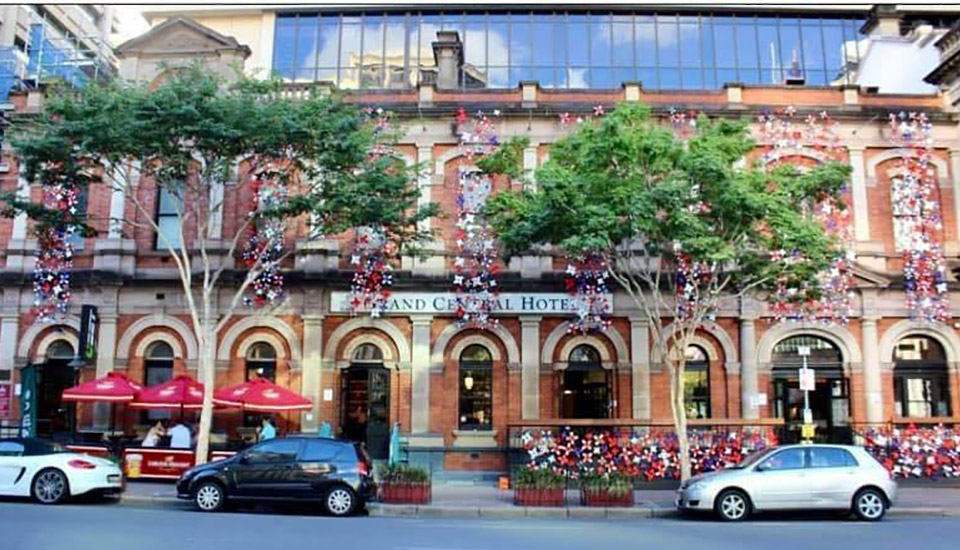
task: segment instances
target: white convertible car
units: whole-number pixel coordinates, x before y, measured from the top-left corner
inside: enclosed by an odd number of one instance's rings
[[[87,494],[115,494],[123,491],[124,485],[122,472],[116,464],[104,459],[65,451],[62,446],[45,440],[29,438],[0,439],[0,496],[31,497],[42,504],[55,504],[72,497]]]

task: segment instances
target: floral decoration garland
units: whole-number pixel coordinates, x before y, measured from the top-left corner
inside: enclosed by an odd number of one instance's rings
[[[578,430],[567,428],[555,433],[551,430],[533,429],[525,431],[521,436],[521,443],[528,456],[528,467],[535,469],[548,469],[572,479],[590,475],[617,473],[647,480],[680,478],[679,440],[672,430],[647,429],[642,431]],[[694,474],[713,471],[740,464],[750,454],[778,443],[772,428],[748,433],[733,431],[725,433],[717,430],[689,430],[691,467]]]
[[[368,310],[373,318],[379,317],[387,311],[391,289],[394,283],[393,270],[391,263],[393,247],[387,241],[384,231],[362,228],[358,229],[350,262],[355,269],[351,284],[350,306],[354,314]]]
[[[682,320],[690,320],[695,313],[697,305],[705,298],[701,295],[710,276],[710,268],[702,262],[693,262],[690,256],[683,251],[682,243],[675,241],[673,253],[676,271],[675,284],[677,316]],[[710,308],[705,313],[705,322],[713,322],[716,318],[716,308]]]
[[[284,279],[280,269],[280,261],[283,255],[285,224],[282,219],[265,216],[261,213],[281,206],[286,200],[286,188],[261,179],[252,181],[252,203],[250,207],[250,215],[254,218],[250,226],[249,234],[242,257],[248,269],[252,269],[259,264],[261,271],[251,284],[248,295],[244,297],[244,302],[247,306],[260,307],[280,301],[284,295]]]
[[[857,434],[860,444],[897,478],[960,478],[960,431],[940,425],[929,427],[917,427],[912,424],[904,428],[871,428]]]
[[[496,249],[491,231],[481,210],[492,189],[492,180],[479,172],[462,168],[459,173],[459,181],[457,199],[457,217],[454,234],[458,253],[454,260],[454,272],[453,285],[456,292],[456,314],[460,325],[481,328],[489,328],[498,324],[498,320],[492,317],[499,293],[496,276],[500,272],[496,260]]]
[[[947,292],[946,274],[940,238],[942,223],[939,204],[935,196],[937,187],[935,171],[930,163],[933,149],[932,126],[925,113],[902,113],[890,115],[891,141],[899,147],[900,156],[898,166],[902,176],[894,178],[892,194],[895,213],[899,214],[902,222],[895,237],[898,248],[902,250],[903,258],[904,290],[906,294],[907,306],[914,318],[924,321],[943,322],[951,317]]]
[[[853,274],[856,257],[854,237],[849,205],[830,200],[814,205],[811,215],[821,222],[826,232],[839,243],[838,252],[827,269],[818,275],[819,298],[808,297],[807,289],[788,286],[786,276],[780,279],[770,301],[774,320],[831,324],[847,324],[853,308],[853,289],[856,283]],[[770,168],[785,157],[811,151],[814,158],[822,159],[841,160],[844,152],[837,129],[838,125],[825,111],[805,117],[802,124],[795,121],[796,109],[791,106],[759,115],[760,139],[763,144],[761,162]],[[782,250],[773,256],[778,261],[801,262],[805,259],[793,252]]]
[[[612,324],[610,317],[611,306],[610,299],[610,290],[607,284],[607,263],[601,254],[587,254],[578,258],[568,259],[564,277],[565,289],[573,296],[577,303],[577,316],[567,323],[567,333],[585,333],[595,330],[607,330]]]
[[[37,224],[35,232],[38,240],[35,256],[34,277],[34,314],[36,319],[42,322],[52,322],[67,315],[71,298],[71,275],[74,252],[72,240],[77,233],[77,226],[70,224]],[[73,185],[58,184],[45,187],[43,199],[45,208],[61,212],[72,218],[78,215],[79,190]]]
[[[471,159],[475,156],[492,153],[500,143],[495,131],[494,122],[482,111],[478,111],[473,118],[469,116],[462,107],[458,111],[456,117],[456,130],[460,150],[465,157]],[[500,117],[500,110],[493,110],[493,117]]]
[[[595,117],[596,118],[602,118],[605,114],[605,110],[602,104],[598,104],[593,107],[592,116],[579,114],[578,115],[574,115],[569,112],[563,112],[558,115],[558,120],[562,130],[574,125],[578,125],[588,121]]]

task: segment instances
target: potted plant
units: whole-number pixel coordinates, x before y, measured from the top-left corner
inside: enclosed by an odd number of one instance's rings
[[[432,498],[430,473],[422,467],[406,464],[386,465],[381,471],[381,499],[383,503],[400,504],[429,504]]]
[[[560,507],[564,505],[565,476],[548,468],[537,468],[525,467],[518,470],[515,477],[515,504],[522,506],[543,506]]]
[[[584,476],[581,481],[581,496],[582,504],[589,507],[629,507],[634,505],[634,490],[633,477],[618,473],[608,473],[604,474],[595,474]]]

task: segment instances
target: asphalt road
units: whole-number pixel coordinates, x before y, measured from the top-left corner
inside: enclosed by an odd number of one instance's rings
[[[502,520],[420,519],[362,517],[334,519],[302,511],[271,513],[253,511],[205,514],[188,510],[108,504],[72,504],[52,507],[6,501],[0,503],[0,547],[4,550],[186,550],[245,549],[285,550],[318,549],[437,550],[542,550],[621,548],[662,550],[676,548],[714,550],[751,548],[785,550],[880,548],[903,549],[922,545],[925,550],[956,548],[956,533],[960,531],[960,518],[891,518],[879,523],[869,524],[825,517],[796,519],[781,517],[762,519],[741,524],[726,524],[708,520],[538,520],[532,519]]]

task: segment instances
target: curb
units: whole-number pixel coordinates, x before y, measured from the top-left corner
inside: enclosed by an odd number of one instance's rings
[[[679,512],[671,508],[633,507],[628,508],[574,507],[531,507],[509,506],[488,507],[428,505],[424,506],[374,503],[370,503],[367,507],[370,517],[441,517],[507,519],[534,518],[541,519],[619,519],[630,520],[680,517]]]

